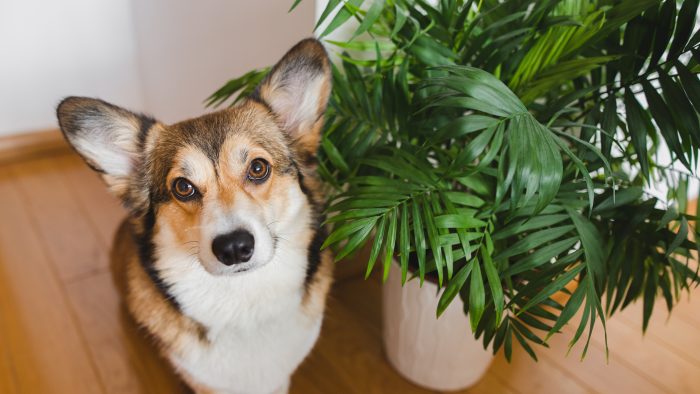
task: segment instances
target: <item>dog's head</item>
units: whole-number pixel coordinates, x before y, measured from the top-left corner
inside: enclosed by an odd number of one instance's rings
[[[64,100],[57,109],[60,126],[68,141],[93,169],[100,173],[112,191],[141,223],[140,235],[144,243],[151,243],[153,234],[158,233],[158,245],[142,246],[142,253],[159,254],[158,248],[173,248],[197,258],[208,272],[217,275],[241,272],[264,265],[274,257],[278,241],[297,233],[309,233],[309,218],[313,216],[313,201],[303,182],[304,174],[312,174],[324,113],[330,92],[330,66],[324,49],[317,40],[308,39],[299,43],[285,55],[258,87],[254,94],[235,107],[171,125],[167,125],[96,99],[73,97]]]

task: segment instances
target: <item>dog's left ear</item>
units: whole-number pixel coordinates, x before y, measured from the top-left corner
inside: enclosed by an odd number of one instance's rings
[[[277,116],[283,128],[306,154],[315,155],[320,141],[320,135],[323,124],[323,117],[331,91],[331,73],[329,59],[323,46],[317,39],[309,38],[298,43],[277,63],[252,95],[253,99],[266,103]]]
[[[142,152],[146,133],[158,123],[152,118],[134,113],[101,100],[83,97],[70,97],[63,100],[56,109],[61,130],[67,140],[93,170],[99,173],[112,192],[123,201],[126,206],[133,208],[145,198],[140,191],[135,190],[136,180],[141,176],[139,165],[142,161]]]

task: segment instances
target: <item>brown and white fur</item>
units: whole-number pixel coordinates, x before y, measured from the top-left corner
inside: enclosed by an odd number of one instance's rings
[[[310,351],[318,337],[332,274],[332,258],[328,251],[319,251],[323,240],[320,186],[315,175],[315,158],[331,83],[329,62],[322,44],[310,38],[294,46],[275,66],[253,94],[237,106],[169,126],[96,99],[69,97],[58,106],[58,121],[67,140],[94,170],[100,173],[111,191],[121,199],[131,214],[117,234],[113,251],[113,271],[134,319],[153,336],[166,358],[196,392],[233,393],[260,393],[287,392],[290,376]],[[255,240],[250,257],[226,265],[214,249],[213,240],[237,231],[247,233]],[[269,175],[262,181],[250,177],[253,163],[257,158],[269,163]],[[184,201],[173,189],[178,178],[184,178],[197,192]]]

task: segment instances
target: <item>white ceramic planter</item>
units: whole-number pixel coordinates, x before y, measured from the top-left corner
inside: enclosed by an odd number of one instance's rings
[[[458,296],[438,320],[436,317],[436,309],[439,297],[436,284],[425,281],[421,289],[418,280],[408,281],[402,288],[400,274],[394,269],[383,289],[383,335],[385,350],[389,361],[400,374],[417,385],[435,390],[452,391],[467,388],[475,384],[485,373],[493,358],[491,352],[483,349],[482,341],[474,340],[467,316],[463,312],[463,303]]]

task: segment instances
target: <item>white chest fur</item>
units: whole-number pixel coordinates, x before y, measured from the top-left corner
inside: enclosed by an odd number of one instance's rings
[[[271,393],[286,387],[289,377],[313,347],[320,330],[322,316],[310,316],[303,310],[302,301],[306,262],[306,253],[302,250],[286,252],[285,256],[276,256],[272,261],[256,270],[235,276],[219,277],[210,275],[195,261],[184,262],[174,256],[160,260],[172,262],[160,266],[165,281],[171,285],[170,290],[181,306],[183,313],[200,323],[207,329],[208,345],[197,341],[188,342],[183,353],[169,356],[174,365],[196,380],[222,393]]]

